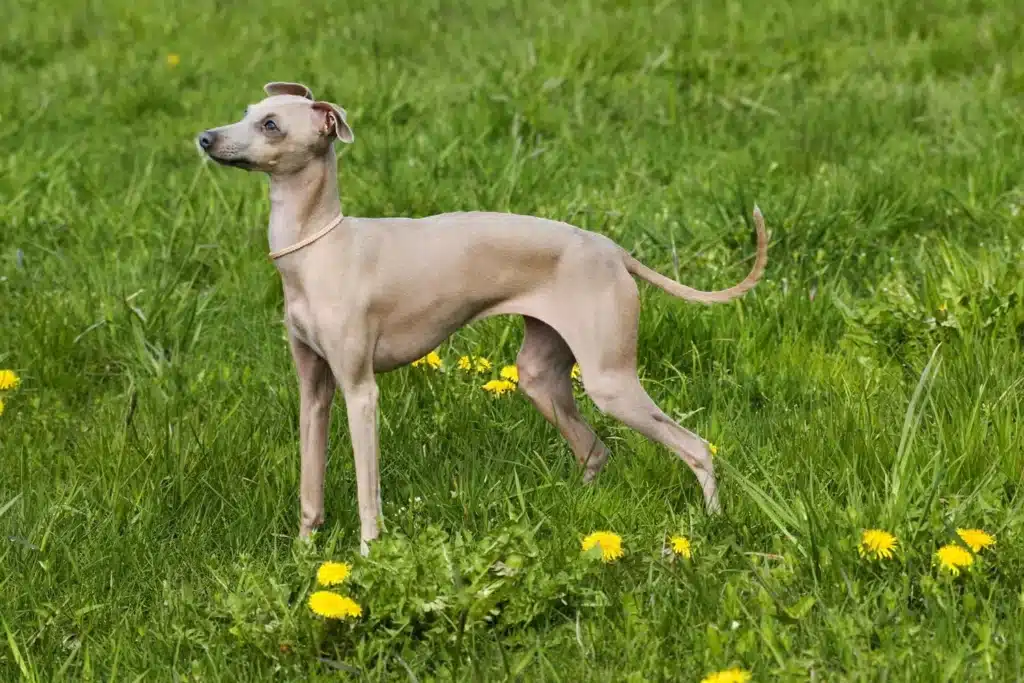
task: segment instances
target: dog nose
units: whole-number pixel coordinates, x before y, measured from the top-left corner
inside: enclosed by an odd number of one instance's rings
[[[198,141],[200,146],[204,150],[208,150],[214,143],[216,136],[216,134],[210,131],[205,131],[199,135]]]

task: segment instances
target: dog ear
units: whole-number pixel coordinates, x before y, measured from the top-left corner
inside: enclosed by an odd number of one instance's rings
[[[323,101],[315,101],[312,106],[317,113],[322,116],[323,122],[323,126],[320,131],[323,135],[333,135],[343,142],[351,144],[354,140],[354,135],[346,120],[346,113],[344,109],[335,104]]]
[[[314,99],[312,92],[307,86],[298,83],[282,82],[270,82],[263,87],[266,94],[271,96],[278,95],[296,95],[310,100]]]

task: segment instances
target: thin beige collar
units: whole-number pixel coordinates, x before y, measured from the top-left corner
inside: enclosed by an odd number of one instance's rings
[[[275,260],[281,257],[301,249],[318,240],[327,234],[342,222],[344,215],[340,214],[323,228],[314,234],[300,241],[281,250],[270,252],[268,256],[271,260]]]

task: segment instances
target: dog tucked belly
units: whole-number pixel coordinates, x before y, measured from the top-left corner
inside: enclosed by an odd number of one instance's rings
[[[377,372],[385,372],[422,357],[466,324],[492,315],[514,313],[533,316],[556,282],[562,261],[564,243],[540,248],[535,245],[521,245],[508,240],[506,244],[447,251],[433,250],[428,260],[403,255],[401,268],[391,269],[387,263],[378,263],[368,316],[375,331],[374,367]]]
[[[469,323],[494,315],[505,313],[515,313],[530,315],[535,307],[532,302],[537,298],[537,293],[530,292],[511,297],[471,297],[463,299],[433,299],[428,303],[421,301],[422,306],[411,306],[411,301],[377,320],[377,336],[374,351],[374,372],[386,372],[402,366],[422,357],[437,347],[460,328]]]

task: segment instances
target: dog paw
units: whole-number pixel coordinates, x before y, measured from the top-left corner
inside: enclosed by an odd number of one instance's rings
[[[586,468],[583,478],[583,483],[587,485],[591,484],[596,478],[603,468],[607,461],[610,454],[607,448],[603,448],[592,454],[584,464]]]
[[[711,516],[720,516],[722,513],[722,508],[717,496],[706,502],[706,507],[707,513]]]

